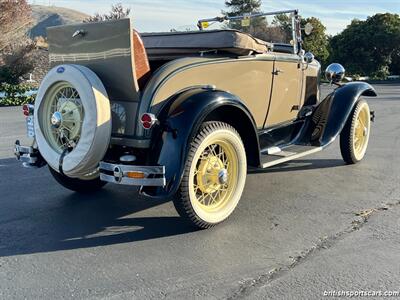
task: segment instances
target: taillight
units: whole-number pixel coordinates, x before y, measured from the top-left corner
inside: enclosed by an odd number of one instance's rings
[[[153,114],[148,113],[144,113],[141,118],[141,123],[144,129],[151,129],[158,121],[155,115]]]
[[[33,115],[34,111],[34,106],[29,104],[25,104],[24,106],[23,104],[23,108],[22,106],[24,116],[28,117],[32,115]]]

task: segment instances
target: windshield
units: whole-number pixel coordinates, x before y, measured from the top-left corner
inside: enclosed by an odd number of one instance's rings
[[[208,21],[202,22],[203,30],[228,29],[235,29],[250,34],[255,37],[271,43],[293,44],[293,28],[292,15],[288,13],[285,14],[267,16],[258,16],[252,17],[249,15],[242,18],[227,20],[222,22],[214,21]]]

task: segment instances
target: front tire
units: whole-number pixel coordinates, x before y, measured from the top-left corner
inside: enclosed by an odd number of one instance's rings
[[[348,164],[355,164],[359,162],[364,158],[368,145],[370,135],[371,121],[370,111],[368,103],[364,100],[359,100],[356,105],[345,126],[341,134],[340,139],[340,147],[342,156],[344,161]]]
[[[185,218],[198,228],[206,229],[216,225],[226,220],[234,211],[242,195],[245,184],[247,172],[247,164],[245,148],[241,139],[237,131],[231,126],[225,123],[219,122],[205,122],[192,142],[185,168],[182,181],[178,191],[174,198],[174,205],[181,217]]]
[[[49,166],[50,173],[57,182],[64,187],[72,191],[80,193],[86,194],[98,191],[106,185],[106,182],[101,181],[99,176],[88,176],[87,180],[75,178],[71,178],[56,171],[51,167]]]

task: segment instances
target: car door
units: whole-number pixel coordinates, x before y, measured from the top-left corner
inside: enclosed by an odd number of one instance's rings
[[[283,123],[290,122],[296,118],[300,108],[301,102],[301,81],[302,73],[300,56],[292,54],[288,55],[283,55],[279,54],[276,59],[274,66],[273,77],[273,82],[270,105],[266,123],[264,127],[271,127]]]

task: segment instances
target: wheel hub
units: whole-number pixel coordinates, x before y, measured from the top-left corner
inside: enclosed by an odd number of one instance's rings
[[[228,182],[228,173],[224,166],[223,162],[216,156],[209,156],[207,159],[202,161],[198,169],[197,180],[200,190],[204,193],[212,193],[218,191],[222,186]]]
[[[75,139],[79,136],[81,127],[82,117],[80,111],[80,109],[76,103],[71,101],[66,101],[61,105],[62,127],[64,129],[69,133],[69,139]]]
[[[56,111],[56,113],[55,111],[51,117],[51,123],[54,128],[59,128],[62,124],[62,114],[60,112]]]
[[[225,169],[220,170],[218,175],[219,183],[222,185],[227,183],[228,181],[228,174],[227,169],[223,168]]]
[[[61,153],[67,148],[74,149],[80,140],[84,116],[84,111],[83,104],[80,98],[78,91],[67,83],[61,82],[49,89],[46,95],[45,105],[42,112],[43,118],[40,120],[46,139],[52,148],[59,153]]]

